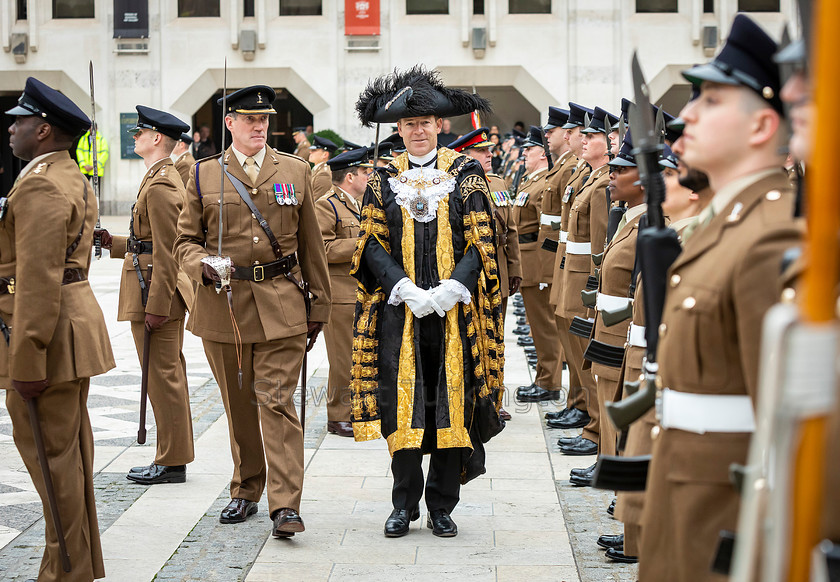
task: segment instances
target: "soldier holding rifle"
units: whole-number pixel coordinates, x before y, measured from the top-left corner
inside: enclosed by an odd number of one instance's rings
[[[93,485],[93,437],[86,404],[90,378],[115,367],[104,317],[87,280],[97,211],[93,190],[68,153],[74,139],[92,125],[89,119],[69,98],[31,77],[17,106],[5,113],[16,118],[9,129],[12,152],[27,161],[8,197],[0,199],[0,315],[5,341],[0,340],[0,387],[7,389],[6,404],[14,429],[14,441],[44,505],[46,545],[38,577],[39,581],[88,580],[104,577]],[[58,485],[53,499],[48,499],[50,480]],[[44,450],[46,458],[39,459],[36,449]],[[48,462],[51,474],[41,472]],[[31,424],[31,419],[40,420],[41,426]],[[61,557],[65,546],[69,560]]]
[[[313,343],[330,313],[330,285],[324,246],[314,206],[309,164],[295,156],[278,152],[266,146],[268,116],[274,112],[275,93],[270,87],[259,85],[238,90],[225,98],[225,123],[233,138],[233,144],[219,155],[195,163],[187,188],[186,204],[180,216],[174,252],[186,274],[199,285],[187,328],[202,338],[207,357],[219,386],[228,418],[234,471],[230,487],[232,501],[221,511],[221,523],[240,523],[257,511],[257,503],[266,487],[274,537],[289,537],[305,529],[299,513],[303,482],[303,431],[294,406],[294,394],[308,340]],[[232,261],[231,280],[221,281],[220,273],[205,261],[220,242],[221,253]],[[308,282],[314,295],[308,320],[303,283]],[[219,294],[213,283],[228,288]]]

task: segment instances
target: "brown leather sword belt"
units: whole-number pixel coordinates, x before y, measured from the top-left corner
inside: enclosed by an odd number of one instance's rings
[[[235,270],[231,274],[231,279],[238,279],[259,282],[288,274],[298,264],[296,254],[291,254],[278,260],[262,265],[258,265],[247,267],[235,266]]]

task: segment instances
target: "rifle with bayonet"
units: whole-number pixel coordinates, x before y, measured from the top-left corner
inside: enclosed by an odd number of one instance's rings
[[[606,404],[607,416],[619,430],[623,430],[646,413],[655,404],[657,392],[658,363],[656,359],[659,331],[664,303],[668,270],[682,250],[677,233],[666,227],[662,206],[665,195],[664,181],[659,170],[659,158],[663,147],[656,132],[649,100],[649,92],[635,52],[632,62],[632,73],[635,90],[636,104],[629,109],[630,125],[633,130],[636,147],[633,152],[646,193],[648,226],[639,232],[637,240],[637,254],[643,283],[643,297],[645,313],[645,329],[646,351],[643,367],[643,382],[638,392],[619,402]],[[646,458],[616,458],[602,457],[595,469],[592,485],[601,488],[617,489],[626,483],[612,478],[617,475],[613,469],[618,462],[626,470],[621,474],[629,477],[637,472],[639,466],[648,462]]]
[[[551,171],[554,165],[547,138],[545,131],[541,126],[540,128],[541,141],[542,143],[545,157],[546,157],[548,165],[548,170]]]

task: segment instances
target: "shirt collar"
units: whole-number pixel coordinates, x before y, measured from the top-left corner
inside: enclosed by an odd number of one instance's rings
[[[437,149],[432,149],[431,151],[423,156],[415,156],[409,153],[407,153],[410,162],[419,166],[423,166],[427,164],[437,156]]]
[[[740,192],[764,178],[778,172],[778,168],[772,167],[752,173],[734,180],[719,189],[714,195],[709,205],[701,211],[698,217],[700,224],[704,224],[708,219],[710,214],[716,215],[721,214],[724,210]]]
[[[263,164],[266,152],[266,146],[252,156],[256,163],[257,168],[260,169]],[[235,146],[231,146],[231,148],[238,161],[240,166],[244,167],[246,158],[250,156],[248,156],[238,150],[237,150]]]
[[[632,221],[637,217],[643,214],[647,209],[647,203],[642,203],[626,210],[625,215],[625,219],[628,224]]]
[[[547,167],[543,167],[535,171],[528,175],[528,180],[533,180],[543,172],[547,171]]]
[[[47,152],[49,153],[42,154],[38,156],[33,159],[23,168],[19,174],[17,179],[19,180],[22,178],[39,163],[48,156],[57,152]]]

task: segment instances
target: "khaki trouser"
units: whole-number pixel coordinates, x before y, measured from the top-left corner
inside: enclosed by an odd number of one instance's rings
[[[303,431],[295,409],[295,396],[305,348],[306,334],[242,346],[242,389],[238,385],[237,348],[232,344],[203,340],[205,352],[219,387],[228,418],[231,451],[234,467],[230,488],[231,497],[258,501],[267,485],[270,515],[283,507],[299,511],[304,475],[303,448]]]
[[[69,574],[63,571],[58,541],[42,475],[26,403],[13,389],[7,390],[6,403],[13,426],[14,441],[42,501],[45,524],[46,545],[38,577],[39,582],[87,582],[105,576],[94,496],[93,477],[93,463],[94,449],[92,431],[86,405],[90,380],[86,378],[49,386],[36,400],[43,438],[72,569]]]
[[[327,404],[328,421],[349,421],[351,417],[350,390],[352,359],[353,328],[355,309],[355,304],[333,304],[330,314],[330,322],[323,328],[329,364],[329,370]]]
[[[154,413],[157,432],[155,464],[165,466],[174,466],[187,464],[194,460],[193,430],[185,361],[182,351],[184,332],[184,318],[167,322],[151,333],[149,368],[148,395]],[[138,356],[142,366],[144,339],[144,323],[131,321],[131,328]]]
[[[529,286],[520,288],[537,356],[537,364],[535,384],[544,389],[552,391],[561,391],[561,376],[562,370],[561,349],[554,317],[554,310],[549,303],[550,286],[540,291],[538,286]]]
[[[566,350],[569,343],[569,322],[561,317],[555,315],[555,321],[558,332],[558,339],[563,349],[563,357],[567,364],[567,368],[569,375],[569,386],[566,405],[567,408],[575,408],[584,412],[588,411],[586,391],[582,387],[580,375],[580,371],[569,363]],[[562,364],[561,369],[560,373],[562,373]]]
[[[564,342],[564,351],[570,374],[570,392],[573,391],[577,378],[578,385],[581,389],[579,393],[575,394],[575,399],[583,398],[585,406],[575,406],[587,412],[590,417],[590,423],[584,428],[583,437],[595,442],[599,443],[599,414],[596,385],[590,369],[582,369],[584,361],[583,355],[589,340],[567,332],[566,334],[561,334],[560,339]],[[571,324],[572,320],[563,318],[563,325],[568,329]]]

